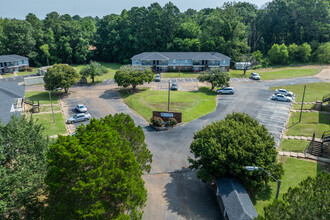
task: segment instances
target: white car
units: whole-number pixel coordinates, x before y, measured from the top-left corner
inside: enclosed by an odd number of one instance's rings
[[[233,87],[225,87],[221,89],[218,89],[216,92],[219,94],[234,94],[235,92]]]
[[[285,89],[277,89],[275,92],[275,96],[277,94],[281,94],[286,96],[290,96],[291,97],[295,95],[291,92]]]
[[[90,114],[80,113],[75,115],[74,116],[67,119],[67,123],[69,124],[73,123],[80,122],[88,120],[90,120],[91,116]]]
[[[292,101],[292,97],[286,96],[282,94],[276,94],[274,95],[273,95],[271,99],[277,101],[293,102]]]
[[[87,108],[82,104],[79,104],[75,106],[75,110],[78,112],[82,113],[87,112]]]
[[[251,74],[251,78],[256,80],[260,80],[261,79],[258,73],[256,73],[252,72]]]

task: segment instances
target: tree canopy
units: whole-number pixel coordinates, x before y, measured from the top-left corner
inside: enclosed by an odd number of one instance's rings
[[[121,86],[125,87],[132,86],[134,91],[135,90],[137,85],[142,85],[147,82],[148,83],[152,82],[153,78],[154,80],[154,75],[150,68],[147,68],[133,67],[129,65],[125,65],[127,66],[122,66],[116,73],[114,77],[115,80],[118,85]]]
[[[218,68],[214,68],[210,71],[203,72],[198,76],[198,80],[201,82],[209,82],[211,85],[211,90],[212,90],[216,87],[222,87],[229,86],[229,82],[230,78],[228,73]]]
[[[100,63],[91,61],[89,65],[84,66],[80,72],[81,75],[85,77],[90,77],[92,78],[92,82],[94,82],[95,75],[96,76],[100,76],[108,72],[108,70],[103,66]]]
[[[51,145],[47,155],[49,168],[45,180],[47,185],[48,195],[46,212],[46,219],[142,219],[142,208],[144,207],[147,197],[147,192],[144,186],[144,182],[142,178],[142,168],[135,156],[131,146],[134,146],[136,150],[143,145],[138,137],[134,135],[138,133],[135,129],[130,135],[129,131],[123,127],[127,121],[132,129],[131,121],[122,115],[113,116],[109,116],[104,119],[91,119],[90,124],[80,126],[75,136],[61,136]],[[123,124],[118,124],[118,128],[114,126],[115,122]]]
[[[277,155],[274,139],[265,127],[256,120],[244,113],[234,113],[226,116],[224,120],[218,121],[206,126],[201,130],[194,134],[193,141],[190,146],[191,153],[194,155],[194,158],[189,157],[190,169],[197,169],[197,177],[204,181],[210,181],[217,177],[230,176],[238,178],[248,189],[252,191],[262,186],[270,180],[269,176],[262,172],[253,172],[245,170],[245,166],[253,166],[262,167],[272,174],[275,178],[280,179],[284,171],[281,163],[277,163],[276,159]]]
[[[30,118],[28,119],[24,117],[19,118],[14,115],[6,125],[0,124],[0,211],[0,219],[40,219],[43,206],[42,199],[45,193],[43,181],[46,173],[46,152],[48,148],[49,141],[43,133],[43,127]]]
[[[300,183],[299,182],[299,186],[293,188],[289,188],[288,192],[283,195],[283,200],[275,200],[264,208],[265,212],[265,216],[260,216],[256,219],[270,219],[274,220],[299,219],[329,219],[330,215],[329,209],[330,205],[330,174],[323,172],[318,173],[316,177],[309,177]]]
[[[45,89],[51,91],[58,88],[63,88],[67,94],[69,89],[72,85],[78,81],[79,74],[77,72],[74,68],[68,65],[64,64],[56,64],[49,68],[48,68],[46,73],[44,77],[45,87]]]

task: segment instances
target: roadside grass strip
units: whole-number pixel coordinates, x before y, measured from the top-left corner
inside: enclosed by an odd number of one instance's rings
[[[296,187],[301,181],[305,179],[309,176],[315,177],[318,171],[322,171],[324,169],[315,162],[307,161],[294,158],[279,156],[278,160],[283,163],[284,169],[284,174],[281,180],[281,184],[279,196],[279,200],[282,200],[283,194],[288,191],[289,187]],[[272,202],[275,198],[277,187],[277,182],[270,182],[269,185],[260,191],[256,192],[251,197],[252,201],[255,206],[256,210],[259,215],[264,215],[264,211],[263,208],[268,204]],[[258,175],[258,172],[255,171],[255,174]]]
[[[170,96],[170,111],[182,112],[182,122],[188,122],[207,114],[215,110],[216,104],[216,92],[210,91],[206,88],[200,88],[200,91],[171,91]],[[123,97],[126,104],[135,111],[148,121],[149,121],[152,116],[152,111],[167,111],[168,101],[168,91],[151,91],[145,88],[144,89],[140,89],[138,93],[129,93],[127,89],[120,90],[121,96]]]
[[[322,100],[323,96],[330,93],[330,83],[324,83],[326,82],[322,83],[312,83],[306,84],[306,89],[305,94],[304,102],[316,102],[316,100]],[[270,89],[275,91],[276,89],[283,88],[293,92],[296,96],[295,102],[300,102],[302,101],[304,86],[305,84],[300,84],[296,85],[292,85],[279,87],[271,87]]]
[[[162,77],[165,78],[197,78],[199,74],[198,73],[190,72],[186,73],[188,72],[180,72],[182,73],[176,72],[164,72],[163,74],[162,72]]]
[[[37,120],[38,122],[39,123],[43,125],[45,129],[44,132],[45,135],[50,136],[56,135],[59,134],[66,134],[67,132],[65,126],[65,121],[63,117],[62,113],[54,113],[55,120],[55,124],[53,121],[53,118],[52,113],[48,113],[50,114],[34,114],[33,113],[32,118]]]
[[[315,130],[316,136],[316,137],[320,138],[322,136],[323,132],[330,130],[330,114],[326,114],[317,112],[303,112],[302,115],[301,122],[299,122],[299,117],[300,113],[298,112],[291,112],[291,116],[289,122],[287,126],[288,130],[286,134],[288,136],[299,136],[312,137]]]
[[[282,139],[281,144],[279,148],[280,151],[295,152],[303,153],[307,146],[310,142],[305,140],[300,140],[286,139]]]
[[[51,106],[50,105],[48,106],[40,106],[40,112],[51,112],[52,110]],[[53,105],[53,111],[61,111],[61,107],[58,105]]]
[[[25,92],[25,97],[29,100],[33,101],[37,103],[38,100],[40,104],[50,104],[49,92],[39,91],[31,91],[29,92]],[[58,97],[59,93],[55,92],[52,92],[51,96],[52,98],[52,103],[54,104],[58,104]]]

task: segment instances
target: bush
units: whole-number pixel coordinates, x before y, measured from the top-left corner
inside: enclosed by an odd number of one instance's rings
[[[176,119],[174,118],[169,118],[169,119],[166,123],[166,127],[168,127],[176,125],[178,123]]]
[[[162,118],[155,116],[153,116],[150,120],[152,125],[158,127],[162,127],[164,124],[164,122]]]

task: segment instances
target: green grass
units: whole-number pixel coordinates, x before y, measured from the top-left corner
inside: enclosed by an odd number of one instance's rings
[[[20,76],[27,75],[36,74],[37,73],[39,68],[37,67],[30,67],[34,70],[30,72],[29,71],[19,72],[17,72],[17,75]]]
[[[323,96],[330,93],[330,83],[308,83],[310,84],[306,84],[306,88],[304,102],[314,102],[317,100],[322,100]],[[297,85],[293,85],[278,87],[272,87],[269,89],[274,90],[281,88],[284,88],[292,92],[296,95],[296,97],[295,101],[297,102],[301,102],[302,100],[303,93],[304,87],[305,84],[301,84]]]
[[[207,114],[215,110],[216,104],[215,98],[217,94],[213,91],[211,91],[207,88],[200,88],[200,91],[192,91],[188,92],[184,91],[171,91],[170,98],[170,111],[175,111],[182,112],[182,122],[188,122],[195,119]],[[148,121],[149,121],[152,116],[152,111],[167,111],[168,91],[150,91],[147,89],[142,89],[137,93],[129,93],[127,89],[122,89],[120,92],[126,104],[135,111]]]
[[[55,118],[55,123],[54,125],[52,113],[48,114],[38,114],[40,115],[33,114],[32,116],[33,118],[38,120],[39,123],[43,125],[45,129],[44,131],[45,135],[50,136],[56,135],[59,134],[66,134],[67,132],[65,127],[65,123],[62,113],[56,113],[54,114]]]
[[[40,112],[51,112],[52,110],[51,111],[51,106],[41,106],[40,108]],[[56,111],[61,111],[61,107],[58,105],[53,105],[53,110]]]
[[[287,78],[291,78],[307,76],[311,76],[315,75],[320,72],[320,67],[316,66],[315,67],[306,69],[306,67],[304,70],[304,67],[298,68],[292,68],[288,69],[288,67],[285,67],[273,69],[263,69],[251,70],[247,70],[245,75],[242,75],[244,71],[242,70],[230,70],[229,74],[231,78],[250,77],[251,72],[257,72],[260,76],[262,80],[281,79]]]
[[[303,153],[307,146],[309,142],[310,141],[301,140],[283,139],[281,143],[280,150],[281,151],[298,152]]]
[[[291,136],[303,136],[312,137],[313,135],[314,130],[316,134],[316,137],[321,137],[324,131],[330,130],[330,114],[326,114],[317,112],[303,112],[302,115],[302,119],[300,123],[299,122],[299,112],[292,112],[291,115],[288,125],[288,130],[286,135]]]
[[[113,79],[116,71],[123,65],[116,63],[99,62],[102,66],[106,67],[108,71],[109,72],[100,76],[95,77],[95,82],[98,83],[102,82],[106,79]],[[71,65],[76,68],[77,72],[79,73],[82,68],[88,64],[82,64],[80,65]],[[87,78],[88,83],[91,83],[91,78]]]
[[[281,186],[279,195],[279,199],[282,199],[284,193],[288,192],[289,187],[294,187],[298,186],[298,184],[309,176],[315,177],[319,168],[317,164],[318,163],[286,157],[279,157],[279,161],[283,162],[285,172],[281,180]],[[275,198],[277,186],[277,182],[270,182],[270,184],[262,190],[256,194],[251,197],[252,200],[259,215],[263,215],[264,213],[263,207],[272,202]]]
[[[190,72],[181,72],[181,74],[178,72],[164,72],[166,73],[162,73],[162,77],[165,78],[197,78],[199,74],[198,73]]]
[[[36,91],[32,91],[28,92],[25,92],[25,97],[29,100],[35,101],[36,103],[38,100],[40,104],[50,104],[49,93],[50,92]],[[54,91],[51,95],[53,104],[58,104],[58,97],[59,93],[55,92]]]
[[[303,104],[303,110],[314,110],[314,108],[315,104]],[[293,104],[293,109],[296,110],[301,110],[301,104]]]

